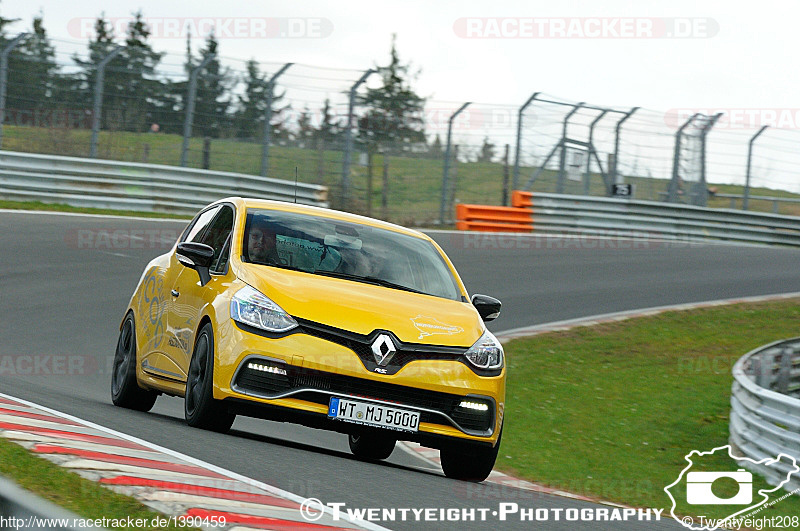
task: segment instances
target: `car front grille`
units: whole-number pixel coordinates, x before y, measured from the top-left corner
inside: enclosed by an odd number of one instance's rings
[[[388,331],[376,330],[368,335],[358,334],[303,319],[296,318],[303,332],[310,335],[341,345],[353,351],[369,371],[373,372],[380,366],[380,373],[391,375],[396,373],[407,364],[419,360],[445,360],[465,362],[464,354],[469,347],[455,347],[430,345],[402,342],[395,335]],[[383,366],[377,365],[372,349],[372,344],[380,334],[389,335],[397,350],[389,362]]]

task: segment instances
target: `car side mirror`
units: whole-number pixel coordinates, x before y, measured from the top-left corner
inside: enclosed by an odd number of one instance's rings
[[[484,322],[492,321],[499,316],[502,304],[498,299],[486,295],[476,294],[472,297],[471,301],[473,305],[477,310]]]
[[[185,266],[196,270],[200,278],[201,285],[207,284],[210,280],[209,268],[212,262],[214,254],[213,248],[204,244],[192,242],[183,242],[178,244],[176,253],[176,257],[179,262]]]

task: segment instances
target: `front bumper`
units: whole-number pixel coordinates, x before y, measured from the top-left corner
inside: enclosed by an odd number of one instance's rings
[[[420,413],[419,432],[392,432],[400,439],[416,441],[427,446],[438,447],[455,439],[494,445],[502,422],[505,390],[505,369],[497,376],[480,376],[458,361],[436,359],[412,361],[390,376],[369,372],[355,351],[340,345],[302,332],[271,339],[252,334],[232,325],[221,337],[230,339],[221,343],[215,370],[215,398],[226,400],[231,410],[239,414],[297,423],[348,433],[365,428],[326,417],[331,396],[364,401],[376,401]],[[488,408],[484,411],[459,406],[465,400],[487,404]],[[253,363],[274,368],[268,371],[247,368]]]

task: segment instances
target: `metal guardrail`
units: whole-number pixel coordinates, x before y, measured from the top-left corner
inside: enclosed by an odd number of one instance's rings
[[[794,457],[800,465],[800,337],[772,343],[758,348],[748,353],[738,360],[733,369],[734,381],[732,387],[729,442],[734,453],[754,460],[773,459],[782,453]],[[792,468],[787,462],[782,461],[769,467],[741,461],[745,467],[764,476],[770,484],[776,485],[785,479]],[[795,473],[784,487],[789,492],[800,488],[800,477]]]
[[[0,199],[68,204],[73,206],[170,213],[193,214],[201,207],[221,198],[234,195],[293,202],[327,207],[327,187],[244,174],[192,169],[169,166],[0,151]]]
[[[0,477],[0,529],[29,530],[64,530],[71,531],[81,529],[90,529],[105,531],[103,527],[87,526],[80,526],[82,520],[74,514],[21,488],[7,479]]]
[[[749,195],[749,200],[754,201],[766,201],[772,203],[772,212],[777,214],[781,203],[788,203],[792,204],[796,203],[800,203],[800,198],[782,197],[771,196]],[[745,196],[741,194],[715,193],[709,193],[709,201],[715,198],[719,198],[730,199],[729,208],[734,209],[741,208],[736,205],[741,204],[744,200]],[[667,200],[668,192],[659,192],[659,198]]]
[[[657,236],[686,240],[723,239],[732,241],[800,246],[800,217],[785,216],[767,213],[720,209],[648,201],[554,194],[533,193],[530,202],[533,209],[534,231],[606,235]]]

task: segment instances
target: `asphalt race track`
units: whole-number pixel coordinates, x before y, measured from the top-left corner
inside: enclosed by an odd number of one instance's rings
[[[415,456],[397,449],[386,464],[364,463],[351,458],[344,435],[238,417],[230,434],[222,435],[189,428],[184,424],[182,400],[160,397],[151,413],[144,414],[113,407],[110,401],[110,366],[120,321],[132,291],[148,259],[169,249],[185,223],[94,217],[0,212],[0,294],[0,392],[26,399],[135,436],[307,497],[346,503],[346,507],[473,508],[496,509],[500,502],[516,502],[522,507],[589,507],[583,502],[505,487],[501,489],[449,480]],[[719,244],[689,244],[619,240],[515,238],[433,233],[455,263],[471,293],[486,293],[504,301],[503,315],[490,326],[495,331],[615,311],[733,297],[800,291],[800,250]],[[549,522],[535,525],[551,529],[683,529],[671,520],[660,523]],[[486,522],[458,523],[459,529],[530,528],[534,525],[513,520],[499,522],[490,516]],[[395,529],[442,528],[442,523],[399,522],[385,525]],[[24,371],[8,370],[22,356],[29,356]]]

